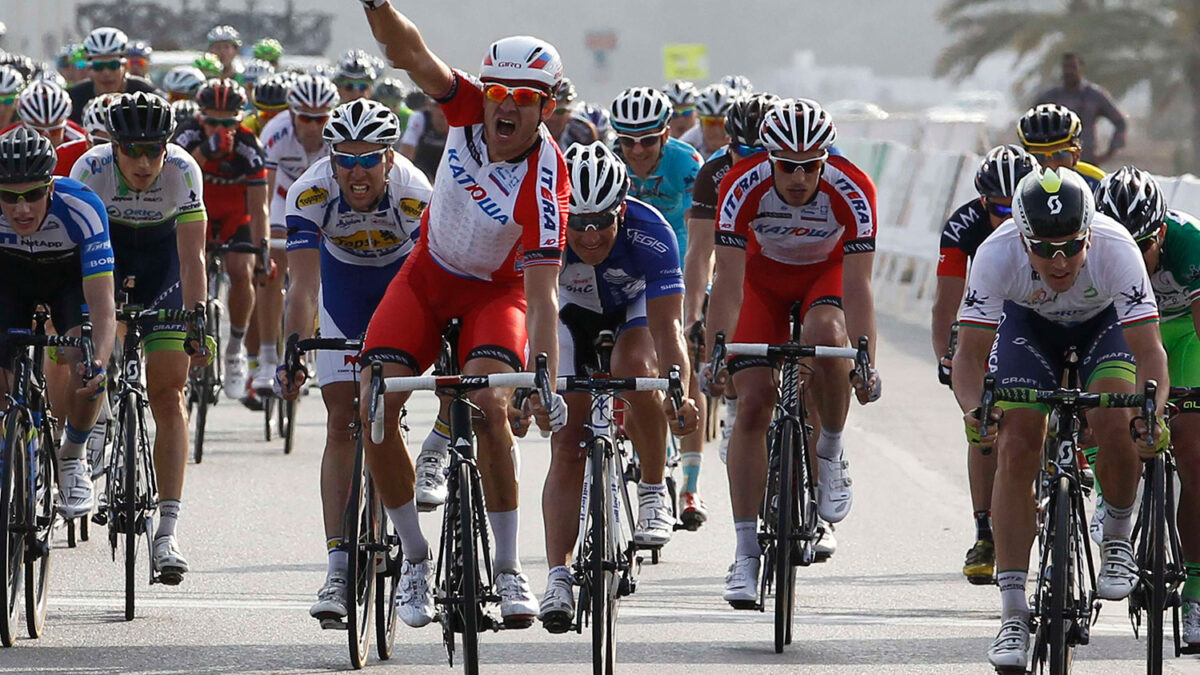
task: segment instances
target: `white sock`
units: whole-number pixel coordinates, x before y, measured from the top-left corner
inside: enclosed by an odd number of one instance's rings
[[[327,562],[327,578],[334,577],[345,578],[348,567],[348,552],[340,548],[341,540],[340,536],[327,539],[328,564]]]
[[[522,572],[518,554],[518,534],[519,526],[518,509],[503,512],[495,511],[488,511],[488,518],[493,532],[495,549],[494,558],[494,568],[496,572],[510,572],[517,573]]]
[[[818,457],[828,460],[840,460],[843,454],[842,435],[842,431],[832,432],[825,429],[822,429],[817,442],[816,453]]]
[[[552,581],[558,578],[560,578],[572,584],[574,583],[574,577],[570,567],[563,565],[553,567],[549,571],[548,578]]]
[[[1103,535],[1104,539],[1114,538],[1127,540],[1131,537],[1134,524],[1134,517],[1137,510],[1137,501],[1125,508],[1116,507],[1106,499],[1105,506],[1106,517],[1103,524]]]
[[[245,349],[244,342],[246,327],[231,327],[231,332],[229,342],[226,349],[226,356],[234,356],[245,353]]]
[[[428,542],[421,531],[416,508],[415,501],[411,500],[398,508],[386,508],[388,515],[400,538],[404,557],[411,562],[418,563],[430,558]]]
[[[738,402],[739,398],[725,398],[725,425],[730,429],[732,429],[737,414]]]
[[[759,557],[761,553],[761,547],[757,538],[757,517],[735,519],[736,545],[736,557]]]
[[[1001,594],[1001,619],[1004,621],[1018,616],[1027,620],[1030,613],[1026,591],[1026,586],[1028,573],[1024,571],[1002,571],[997,574],[997,581]]]
[[[259,364],[269,364],[272,366],[278,365],[279,360],[277,344],[274,342],[260,344],[259,359]]]
[[[176,534],[175,533],[180,507],[180,500],[161,499],[158,506],[159,518],[159,522],[155,537],[156,539],[162,537]]]

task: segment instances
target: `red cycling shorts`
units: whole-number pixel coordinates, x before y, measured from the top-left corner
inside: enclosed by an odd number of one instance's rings
[[[515,370],[523,370],[527,339],[526,318],[526,302],[523,281],[501,283],[461,277],[443,269],[433,258],[422,241],[415,248],[390,284],[368,325],[363,352],[364,364],[376,361],[399,363],[408,367],[415,373],[421,373],[435,361],[440,352],[442,331],[451,319],[460,318],[462,322],[458,348],[460,367],[473,358],[491,358],[507,363]]]
[[[205,207],[208,219],[209,242],[216,244],[239,242],[251,243],[249,227],[251,219],[248,211],[247,190],[246,185],[220,185],[205,182]]]
[[[791,306],[797,301],[802,302],[801,319],[812,306],[829,305],[841,307],[842,287],[842,258],[809,265],[793,265],[778,262],[762,256],[751,256],[747,261],[743,287],[743,302],[732,342],[777,344],[788,341],[791,337],[789,322]]]

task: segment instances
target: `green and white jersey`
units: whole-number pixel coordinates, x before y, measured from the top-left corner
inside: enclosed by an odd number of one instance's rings
[[[1152,285],[1163,321],[1190,315],[1191,304],[1200,296],[1200,221],[1185,212],[1169,210],[1165,220],[1167,231],[1162,247],[1158,266],[1151,274]]]

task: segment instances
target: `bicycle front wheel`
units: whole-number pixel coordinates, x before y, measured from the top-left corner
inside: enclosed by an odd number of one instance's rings
[[[122,453],[123,461],[119,509],[119,518],[124,536],[125,603],[125,618],[128,622],[134,618],[136,600],[137,556],[139,527],[138,518],[138,486],[137,477],[139,432],[138,417],[133,399],[128,398],[122,401],[121,447],[115,451]]]
[[[291,454],[293,449],[295,428],[295,418],[298,400],[286,401],[283,404],[283,418],[282,422],[283,426],[281,433],[284,439],[284,454]]]
[[[23,578],[23,565],[25,550],[25,538],[19,526],[24,521],[25,488],[27,484],[24,442],[28,434],[21,413],[10,407],[5,419],[4,445],[0,451],[0,459],[3,465],[0,469],[0,522],[4,527],[3,535],[0,539],[0,561],[5,587],[0,606],[0,643],[5,647],[12,647],[16,639]]]
[[[206,426],[207,414],[209,405],[210,393],[213,387],[213,377],[212,366],[206,366],[202,369],[202,373],[192,380],[190,398],[194,402],[195,408],[193,453],[195,464],[202,463]]]
[[[791,626],[794,607],[795,569],[793,564],[794,540],[793,530],[796,523],[796,488],[795,423],[785,417],[780,422],[775,438],[779,460],[775,514],[776,518],[774,567],[775,587],[774,645],[776,653],[782,653],[784,646],[791,643]],[[772,569],[764,572],[772,574]]]
[[[1072,646],[1069,638],[1073,617],[1068,615],[1068,578],[1070,571],[1071,505],[1070,482],[1068,477],[1060,476],[1055,484],[1053,499],[1052,541],[1050,562],[1049,615],[1045,617],[1045,627],[1048,632],[1050,675],[1066,675],[1070,668]]]
[[[374,566],[374,553],[370,550],[373,530],[377,521],[368,488],[368,480],[360,447],[355,462],[354,480],[348,502],[342,546],[348,550],[348,589],[351,596],[347,605],[347,631],[351,663],[355,669],[362,669],[369,657],[371,606],[374,596],[375,571]]]
[[[459,596],[461,600],[459,607],[462,631],[463,657],[464,672],[468,675],[479,675],[478,643],[480,620],[480,577],[474,516],[475,512],[472,487],[473,477],[470,464],[463,462],[459,467],[458,483],[459,497],[458,531],[461,567]]]
[[[55,458],[57,454],[47,425],[33,439],[37,445],[36,462],[36,473],[33,526],[27,545],[32,547],[33,558],[25,564],[26,623],[29,637],[35,639],[40,637],[45,627],[48,605],[48,579],[50,571],[51,536],[56,516],[54,497],[56,482]],[[86,522],[86,516],[79,521]]]
[[[591,463],[589,513],[591,526],[590,535],[591,539],[590,558],[587,562],[591,585],[589,594],[592,632],[592,655],[594,675],[606,675],[611,672],[611,663],[614,637],[610,632],[612,621],[610,613],[613,590],[613,575],[606,569],[606,557],[610,552],[608,526],[611,510],[611,492],[607,482],[607,472],[610,460],[606,456],[606,446],[602,440],[597,439],[592,441],[590,449]]]
[[[386,545],[387,549],[378,560],[375,583],[376,587],[375,612],[377,653],[381,660],[389,660],[393,652],[397,619],[395,602],[399,584],[400,552],[393,542],[399,541],[389,520],[381,513],[378,518],[377,540]],[[380,503],[376,508],[382,508]]]
[[[1148,585],[1145,595],[1147,602],[1147,675],[1161,675],[1163,671],[1164,620],[1168,602],[1167,593],[1166,566],[1167,546],[1165,525],[1167,516],[1166,507],[1165,459],[1159,455],[1144,466],[1149,475],[1148,487],[1150,512],[1143,515],[1144,530],[1143,535],[1147,541],[1146,559],[1142,561],[1143,582]]]

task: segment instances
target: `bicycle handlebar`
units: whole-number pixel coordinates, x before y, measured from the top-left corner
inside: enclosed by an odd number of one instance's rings
[[[1118,393],[1096,393],[1070,389],[1043,390],[1021,387],[995,387],[995,373],[986,373],[980,407],[981,435],[986,436],[993,409],[1000,402],[1035,403],[1047,405],[1053,408],[1069,408],[1079,411],[1096,408],[1141,408],[1149,430],[1156,422],[1156,408],[1155,404],[1157,384],[1154,380],[1146,381],[1144,392],[1140,394]]]

